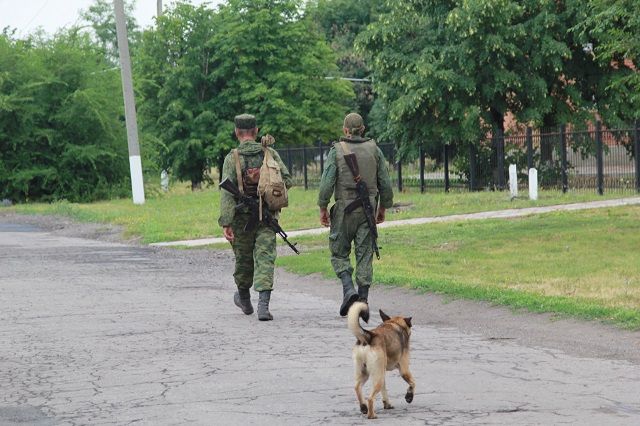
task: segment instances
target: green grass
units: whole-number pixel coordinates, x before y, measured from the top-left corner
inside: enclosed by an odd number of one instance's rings
[[[611,322],[632,329],[640,328],[640,225],[640,206],[548,214],[510,220],[474,221],[384,229],[381,233],[382,259],[375,262],[375,283],[417,288],[463,298],[482,300],[538,312],[550,312]],[[320,273],[333,278],[325,236],[299,238],[304,254],[279,258],[278,263],[290,271],[301,274]]]
[[[219,191],[213,187],[197,192],[191,192],[186,184],[174,185],[171,193],[149,196],[143,206],[133,205],[131,199],[123,199],[87,204],[60,202],[48,204],[37,203],[14,206],[6,210],[27,214],[50,214],[66,216],[85,222],[111,223],[124,226],[126,237],[140,236],[143,243],[203,238],[222,235],[217,219],[219,214]],[[620,197],[620,194],[611,193],[602,198],[594,193],[572,192],[565,194],[555,191],[542,191],[538,201],[531,201],[526,198],[510,200],[507,192],[454,192],[447,194],[441,192],[421,194],[414,191],[396,194],[395,200],[401,207],[390,209],[387,220],[477,212],[510,208],[519,208],[581,202]],[[319,227],[317,200],[317,190],[305,190],[295,187],[290,193],[290,207],[284,210],[281,217],[281,224],[286,231]]]

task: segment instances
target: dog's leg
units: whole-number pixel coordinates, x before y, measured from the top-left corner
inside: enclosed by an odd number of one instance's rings
[[[377,417],[374,410],[374,404],[376,395],[381,391],[384,386],[384,369],[381,374],[377,374],[373,381],[373,385],[371,393],[368,399],[368,419],[376,419]]]
[[[382,393],[383,403],[384,409],[393,409],[394,407],[390,404],[387,391],[386,384],[386,380],[383,384],[381,392]]]
[[[363,370],[356,368],[356,381],[355,390],[359,404],[359,407],[362,414],[367,414],[368,412],[367,405],[365,404],[365,400],[362,394],[362,387],[364,383],[368,380],[369,376],[367,372]]]
[[[410,385],[405,396],[406,403],[411,403],[413,400],[415,389],[415,382],[413,377],[409,369],[409,360],[408,355],[404,355],[406,356],[402,356],[399,365],[399,367],[402,378]]]

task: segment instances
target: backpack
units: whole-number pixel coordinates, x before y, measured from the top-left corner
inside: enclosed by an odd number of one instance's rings
[[[265,201],[270,210],[276,211],[288,206],[288,192],[283,179],[278,161],[274,158],[270,150],[267,146],[273,139],[269,134],[262,138],[264,156],[263,163],[260,169],[260,176],[258,184],[258,194],[261,200]]]

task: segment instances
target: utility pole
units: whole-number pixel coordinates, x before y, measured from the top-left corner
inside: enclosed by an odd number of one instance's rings
[[[156,17],[158,17],[162,16],[162,0],[157,0],[157,12]]]
[[[138,137],[138,132],[134,97],[132,79],[132,75],[125,16],[123,0],[114,0],[115,15],[117,36],[123,91],[129,155],[133,200],[134,204],[144,204],[145,200],[141,161]]]

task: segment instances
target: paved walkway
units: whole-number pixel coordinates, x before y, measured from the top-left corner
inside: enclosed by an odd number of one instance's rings
[[[444,303],[436,297],[396,288],[372,290],[372,327],[380,322],[376,310],[381,305],[389,315],[413,315],[411,366],[417,382],[416,395],[412,405],[403,401],[406,385],[395,372],[389,373],[387,385],[394,410],[383,410],[377,400],[379,421],[368,421],[359,413],[353,388],[351,349],[354,339],[337,313],[339,290],[337,283],[311,276],[300,277],[278,271],[272,306],[274,322],[261,323],[255,317],[242,315],[232,302],[232,254],[228,251],[172,250],[80,239],[9,224],[0,227],[0,425],[272,425],[351,424],[412,425],[637,425],[640,421],[640,363],[637,356],[640,334],[584,323],[562,320],[550,321],[547,316],[514,314],[511,310],[462,301]],[[591,356],[590,348],[601,347]]]
[[[433,223],[461,221],[468,220],[478,220],[498,218],[512,218],[559,211],[570,211],[611,207],[640,204],[640,197],[632,197],[630,198],[605,200],[589,202],[538,207],[481,212],[477,213],[442,216],[389,221],[378,226],[382,228]],[[149,244],[152,246],[186,246],[193,247],[214,244],[227,243],[223,237],[192,240],[187,240],[155,243]],[[293,237],[307,235],[319,235],[328,232],[328,228],[315,228],[288,232],[288,237]]]

